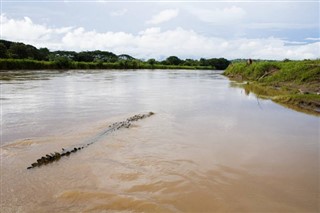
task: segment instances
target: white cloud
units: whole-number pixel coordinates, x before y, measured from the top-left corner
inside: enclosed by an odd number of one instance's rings
[[[153,34],[157,34],[161,32],[161,28],[159,27],[153,27],[151,28],[147,28],[146,30],[139,32],[139,35],[144,35]]]
[[[157,14],[152,17],[151,20],[150,20],[145,23],[150,24],[154,24],[154,25],[169,21],[170,20],[178,16],[179,12],[179,10],[177,9],[166,9],[168,10],[164,10]]]
[[[246,28],[253,29],[290,29],[306,29],[317,28],[318,26],[318,24],[314,23],[304,24],[306,23],[279,23],[272,22],[268,23],[249,23],[245,25]]]
[[[8,38],[17,41],[26,41],[24,42],[40,41],[38,42],[45,41],[51,39],[56,36],[62,34],[64,34],[72,29],[72,27],[54,28],[50,28],[45,25],[36,24],[28,17],[23,17],[25,18],[19,20],[11,19],[7,18],[5,14],[2,14],[1,17],[2,37],[4,38]]]
[[[285,41],[285,44],[288,45],[300,45],[307,44],[307,42],[295,41]]]
[[[161,28],[149,28],[140,32],[136,35],[122,32],[115,32],[99,33],[92,31],[87,31],[80,28],[68,33],[63,37],[62,42],[64,47],[69,49],[86,50],[103,49],[119,53],[127,53],[139,58],[157,58],[164,56],[176,55],[183,58],[218,57],[225,57],[230,59],[239,58],[283,59],[286,58],[294,59],[317,58],[320,54],[320,42],[308,44],[294,45],[286,45],[291,42],[277,38],[249,39],[244,38],[227,40],[223,38],[203,36],[191,30],[186,30],[182,28],[177,28],[173,30],[161,31]]]
[[[98,33],[95,31],[87,31],[83,28],[78,28],[69,32],[64,35],[61,41],[63,47],[67,49],[84,50],[96,50],[100,49],[109,50],[115,50],[120,47],[124,47],[126,46],[130,47],[134,41],[135,37],[131,34],[126,33],[122,32],[114,32]]]
[[[221,25],[238,23],[240,20],[244,18],[246,14],[245,10],[241,8],[236,6],[232,6],[232,7],[223,8],[223,9],[218,8],[214,9],[192,8],[188,8],[187,10],[192,14],[202,21]]]
[[[305,38],[305,40],[314,41],[320,41],[320,38]]]
[[[117,11],[112,11],[110,14],[110,16],[121,16],[125,15],[128,11],[128,9],[124,8],[125,9],[115,10]]]
[[[8,40],[25,42],[40,47],[47,47],[51,49],[57,49],[81,51],[84,50],[102,50],[111,51],[117,54],[126,53],[138,58],[158,58],[173,55],[183,58],[198,58],[203,57],[207,58],[220,57],[224,57],[229,59],[242,58],[281,59],[287,58],[292,59],[319,58],[320,53],[320,41],[304,44],[300,42],[290,41],[272,37],[255,39],[240,38],[234,39],[229,39],[217,37],[204,36],[192,30],[187,30],[179,27],[171,30],[162,31],[159,27],[148,28],[136,34],[123,32],[114,32],[110,31],[102,33],[94,31],[88,31],[83,28],[74,28],[70,27],[60,28],[52,28],[46,26],[33,23],[31,19],[27,18],[20,20],[9,19],[3,15],[1,24],[2,26],[2,38]],[[286,45],[289,43],[297,45]]]

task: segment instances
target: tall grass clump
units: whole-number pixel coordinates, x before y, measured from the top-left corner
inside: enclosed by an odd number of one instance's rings
[[[234,76],[238,75],[247,80],[257,80],[264,76],[267,73],[275,71],[280,69],[281,65],[276,62],[260,62],[254,63],[249,65],[243,62],[241,63],[237,63],[229,65],[224,74],[228,76]]]
[[[46,61],[39,61],[28,59],[0,59],[0,70],[11,70],[34,69],[51,69],[55,68],[54,64],[50,62]]]
[[[231,77],[241,76],[243,79],[269,83],[274,82],[290,82],[301,83],[313,81],[320,81],[320,60],[307,60],[303,61],[283,61],[261,62],[254,62],[253,64],[249,65],[245,63],[236,63],[229,65],[224,74]]]

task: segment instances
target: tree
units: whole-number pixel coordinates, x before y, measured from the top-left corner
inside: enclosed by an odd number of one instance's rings
[[[199,61],[198,60],[190,59],[185,59],[184,65],[189,66],[199,66]]]
[[[25,45],[26,50],[27,54],[27,58],[30,59],[37,59],[38,61],[39,56],[38,58],[39,53],[37,48],[31,45]]]
[[[0,40],[0,43],[4,44],[6,46],[7,50],[8,50],[13,43],[13,42],[5,40]]]
[[[209,59],[203,59],[206,60],[199,64],[206,66],[210,66],[214,69],[223,70],[227,68],[230,63],[231,62],[226,59],[222,58],[216,59],[218,58],[213,58]],[[201,62],[201,58],[200,61]],[[204,64],[206,65],[203,65]]]
[[[60,57],[55,58],[54,62],[57,68],[62,69],[66,69],[71,67],[71,61],[68,57],[62,56]]]
[[[28,58],[28,51],[26,45],[25,45],[22,43],[13,43],[10,47],[8,51],[11,58],[15,58],[20,59]]]
[[[125,69],[129,68],[128,67],[128,60],[120,60],[119,63],[120,68]]]
[[[176,56],[171,56],[166,59],[166,63],[170,65],[178,65],[182,63],[182,60],[180,59]]]
[[[230,63],[231,62],[224,58],[218,58],[220,59],[216,59],[214,66],[216,69],[223,70],[227,68]]]
[[[200,58],[199,64],[201,65],[199,66],[210,66],[210,64],[208,60],[203,58]]]
[[[38,51],[38,56],[37,54],[38,60],[45,60],[45,61],[49,60],[49,56],[50,52],[48,48],[40,48]]]
[[[77,61],[90,62],[94,61],[94,58],[92,54],[90,53],[92,52],[81,52],[77,54],[76,59]]]
[[[152,58],[153,59],[150,59],[146,62],[149,64],[153,67],[155,65],[156,61],[156,60]]]
[[[2,43],[0,43],[0,58],[7,58],[7,47]]]
[[[138,69],[140,66],[140,61],[135,59],[136,60],[129,61],[132,63],[130,65],[132,66],[130,68],[134,69]]]

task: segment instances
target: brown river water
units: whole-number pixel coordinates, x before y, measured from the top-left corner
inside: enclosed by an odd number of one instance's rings
[[[319,167],[320,121],[319,117],[294,111],[267,100],[258,99],[254,94],[246,95],[243,89],[236,87],[218,71],[154,70],[124,71],[79,70],[75,71],[26,71],[1,73],[1,168],[1,213],[12,212],[319,212]],[[153,111],[155,115],[136,122],[128,129],[124,128],[98,138],[96,143],[59,161],[37,168],[26,170],[29,165],[45,154],[91,141],[104,131],[114,122],[121,121],[133,115]]]

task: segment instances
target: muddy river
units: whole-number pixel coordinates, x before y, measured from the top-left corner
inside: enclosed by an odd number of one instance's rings
[[[246,94],[244,90],[236,86],[217,71],[154,70],[126,71],[78,70],[74,71],[25,71],[0,73],[2,77],[1,84],[1,201],[0,212],[205,212],[319,212],[319,165],[320,121],[319,117],[294,111],[271,101],[258,99],[253,93]],[[43,155],[85,143],[93,140],[97,141],[92,145],[58,161],[28,171],[27,167]],[[123,128],[106,135],[98,136],[111,124],[137,114],[153,111],[155,115],[136,122],[129,128]]]

